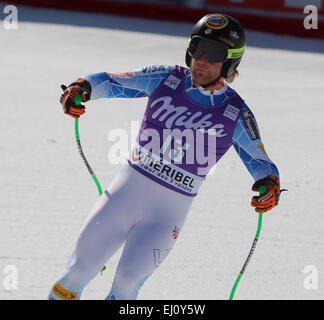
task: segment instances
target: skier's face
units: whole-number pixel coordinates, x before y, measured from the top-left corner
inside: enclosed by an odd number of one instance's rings
[[[217,78],[218,78],[221,73],[223,62],[209,63],[206,58],[203,54],[199,59],[191,58],[191,63],[190,68],[193,81],[193,86],[196,87],[210,82]]]

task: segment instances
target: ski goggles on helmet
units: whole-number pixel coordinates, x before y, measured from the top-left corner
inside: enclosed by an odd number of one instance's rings
[[[240,58],[244,54],[245,46],[241,48],[237,49],[230,49],[229,46],[221,42],[207,38],[203,38],[200,36],[194,36],[189,40],[188,51],[190,56],[196,59],[200,59],[203,54],[206,58],[209,63],[224,62],[228,59]]]
[[[227,52],[229,47],[225,44],[208,38],[203,38],[199,36],[195,36],[190,39],[188,50],[190,56],[196,59],[200,59],[204,55],[209,63],[214,63],[219,62],[223,62],[227,60]]]

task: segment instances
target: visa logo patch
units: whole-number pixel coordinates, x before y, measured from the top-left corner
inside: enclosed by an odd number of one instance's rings
[[[164,65],[154,65],[150,66],[147,66],[142,68],[142,73],[147,74],[149,73],[160,72],[166,71],[166,69]]]

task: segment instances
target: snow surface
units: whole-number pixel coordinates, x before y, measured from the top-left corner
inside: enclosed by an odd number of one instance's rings
[[[61,93],[60,85],[70,83],[80,76],[103,71],[116,72],[131,71],[150,64],[184,64],[184,54],[191,25],[112,16],[30,8],[18,6],[19,20],[18,30],[5,30],[0,23],[1,114],[0,123],[1,178],[0,183],[0,299],[44,299],[57,275],[62,271],[73,249],[79,231],[97,196],[97,190],[77,151],[74,134],[74,120],[63,113],[58,100]],[[266,151],[279,168],[283,187],[290,190],[282,194],[280,205],[264,216],[260,240],[236,291],[235,299],[324,299],[324,260],[323,163],[324,147],[323,143],[324,41],[247,31],[248,48],[239,70],[240,75],[233,85],[253,111],[258,121]],[[228,299],[232,287],[250,249],[257,227],[257,215],[250,206],[252,179],[232,147],[202,187],[176,245],[160,268],[147,280],[139,294],[139,299]],[[108,185],[122,164],[110,164],[107,154],[113,143],[107,139],[112,129],[124,129],[130,134],[131,121],[140,121],[145,107],[145,99],[109,99],[88,102],[86,115],[80,120],[80,135],[85,154],[103,186]],[[98,275],[84,291],[82,299],[103,299],[109,290],[121,250],[107,264],[107,269],[102,276]],[[16,265],[18,272],[18,290],[6,290],[5,282],[7,265]],[[308,265],[316,266],[318,273],[318,289],[307,290],[304,285],[307,274],[303,270]],[[1,3],[0,17],[4,20],[3,8],[5,4]]]

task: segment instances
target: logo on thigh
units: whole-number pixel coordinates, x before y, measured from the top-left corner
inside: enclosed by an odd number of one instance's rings
[[[153,260],[154,266],[155,268],[159,267],[159,266],[167,255],[168,255],[172,248],[173,247],[169,248],[164,250],[163,249],[161,254],[161,251],[161,250],[156,248],[154,249],[153,250]]]
[[[172,232],[172,237],[173,239],[177,239],[179,232],[179,228],[176,226],[175,226]]]

